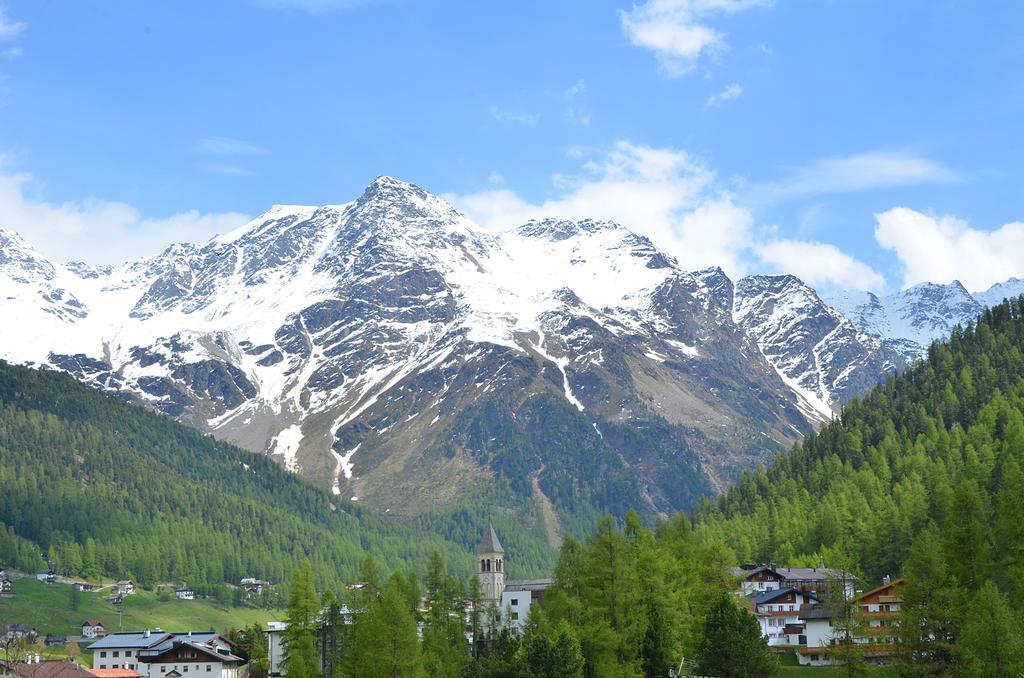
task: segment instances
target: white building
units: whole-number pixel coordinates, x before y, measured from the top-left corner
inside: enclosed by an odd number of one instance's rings
[[[505,626],[513,628],[522,633],[529,618],[531,607],[540,601],[544,593],[553,583],[553,579],[533,579],[529,580],[508,580],[502,593],[501,604],[502,619]]]
[[[133,582],[129,580],[124,580],[118,582],[112,586],[112,590],[115,595],[130,595],[135,593],[135,586]]]
[[[190,588],[186,586],[177,589],[175,593],[176,597],[181,600],[186,600],[190,601],[195,600],[195,595],[194,591]]]
[[[267,626],[268,650],[268,665],[269,676],[274,677],[282,675],[282,665],[284,657],[283,652],[283,634],[287,627],[287,622],[282,622],[270,621]]]
[[[88,648],[92,653],[92,669],[125,668],[136,671],[144,678],[196,678],[190,674],[197,674],[202,678],[237,678],[242,659],[232,654],[232,644],[214,632],[192,633],[170,633],[159,630],[146,632],[113,633],[91,644]]]
[[[92,639],[105,637],[106,632],[102,622],[98,620],[89,620],[82,623],[81,628],[81,634],[83,638]]]
[[[787,587],[769,590],[751,595],[747,597],[753,606],[753,611],[761,627],[761,631],[769,646],[792,645],[801,644],[801,638],[805,633],[805,628],[801,618],[801,609],[808,604],[819,602],[815,594]]]

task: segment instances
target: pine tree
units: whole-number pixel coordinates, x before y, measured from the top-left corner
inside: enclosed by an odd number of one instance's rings
[[[735,604],[728,594],[721,594],[709,611],[703,625],[702,634],[697,650],[699,669],[700,673],[729,678],[760,678],[774,675],[777,670],[776,664],[763,637],[755,617]]]
[[[284,671],[289,678],[316,678],[320,673],[316,648],[317,624],[316,619],[319,612],[319,602],[313,584],[311,562],[307,558],[296,570],[292,579],[287,609],[287,627],[283,633]]]
[[[956,644],[958,673],[965,676],[984,678],[1014,678],[1024,671],[1024,630],[1006,599],[991,582],[986,582],[975,595],[967,610],[961,635]]]
[[[360,614],[355,624],[354,641],[350,672],[356,678],[418,678],[425,675],[416,626],[416,620],[408,606],[406,582],[400,573],[395,573],[389,580],[381,596],[364,612]]]
[[[960,621],[957,616],[960,601],[955,580],[950,574],[941,546],[938,530],[931,525],[914,541],[904,572],[907,583],[904,589],[900,618],[900,632],[907,672],[923,675],[943,675],[948,671],[953,659],[953,647],[958,633]]]

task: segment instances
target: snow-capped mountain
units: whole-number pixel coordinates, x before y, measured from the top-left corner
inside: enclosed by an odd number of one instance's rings
[[[689,273],[645,238],[609,221],[535,220],[500,235],[487,234],[443,201],[410,184],[381,176],[351,203],[322,207],[278,206],[237,230],[200,245],[172,245],[157,256],[112,269],[48,262],[15,234],[0,234],[0,312],[8,321],[0,340],[0,354],[7,360],[66,370],[84,381],[138,401],[252,450],[341,493],[401,515],[449,509],[482,491],[539,522],[536,506],[549,505],[565,521],[638,506],[652,514],[681,509],[731,481],[744,468],[765,462],[845,401],[904,365],[889,347],[824,304],[810,288],[789,276],[760,276],[733,282],[719,268]]]
[[[814,408],[806,414],[829,417],[836,405],[865,392],[877,384],[880,376],[904,369],[907,363],[900,354],[881,340],[857,329],[848,319],[821,300],[815,291],[790,274],[778,276],[751,276],[740,280],[736,287],[735,320],[758,344],[765,356],[785,381]]]
[[[923,357],[932,341],[948,337],[955,325],[964,326],[977,319],[984,308],[1001,303],[1004,299],[1024,294],[1024,280],[1012,278],[1005,282],[994,285],[986,291],[971,295],[958,280],[948,284],[922,283],[888,296],[878,296],[870,292],[841,292],[827,298],[828,303],[848,317],[858,329],[874,337],[881,338],[910,361]]]

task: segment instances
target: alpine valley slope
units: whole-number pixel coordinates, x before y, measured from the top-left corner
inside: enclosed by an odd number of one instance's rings
[[[734,283],[719,268],[688,273],[647,239],[611,222],[536,220],[499,236],[485,233],[446,203],[411,184],[381,176],[355,202],[325,207],[277,206],[239,229],[201,245],[175,244],[156,256],[111,269],[48,262],[14,233],[0,231],[0,355],[12,362],[64,370],[86,382],[149,406],[254,452],[269,454],[287,468],[344,495],[400,516],[441,515],[486,492],[489,506],[546,528],[553,542],[559,530],[582,528],[601,512],[639,508],[650,516],[690,507],[698,498],[726,487],[741,471],[766,461],[832,414],[837,406],[907,364],[888,343],[857,328],[793,276],[754,276]]]

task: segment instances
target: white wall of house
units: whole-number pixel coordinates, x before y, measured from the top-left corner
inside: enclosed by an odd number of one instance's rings
[[[96,669],[127,668],[138,671],[144,675],[144,670],[139,667],[138,650],[135,648],[108,648],[100,650],[94,650],[92,660],[92,668]]]
[[[528,620],[532,603],[532,593],[528,591],[506,591],[502,592],[500,608],[504,625],[509,628],[513,628],[522,633]]]
[[[269,622],[267,630],[269,674],[271,676],[278,676],[282,675],[283,650],[283,632],[286,628],[287,624],[283,622]]]

